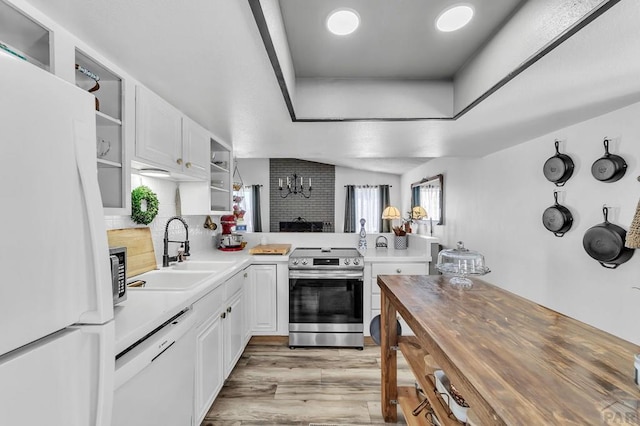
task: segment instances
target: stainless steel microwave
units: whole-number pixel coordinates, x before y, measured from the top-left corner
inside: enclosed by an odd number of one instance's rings
[[[111,247],[110,252],[111,278],[112,287],[113,303],[115,305],[126,300],[127,296],[126,281],[127,281],[126,274],[126,247]]]

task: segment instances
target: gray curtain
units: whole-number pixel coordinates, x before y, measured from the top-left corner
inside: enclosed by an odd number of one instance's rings
[[[355,185],[346,185],[345,211],[343,231],[346,233],[356,233],[356,223],[355,210],[356,206],[355,193]]]
[[[421,201],[420,198],[420,186],[416,186],[412,188],[412,198],[411,207],[419,206]]]
[[[384,209],[390,205],[390,198],[389,185],[379,185],[380,195],[380,211],[379,215],[381,216]],[[391,232],[391,220],[381,220],[380,225],[380,232],[385,233]]]
[[[260,189],[262,185],[252,185],[251,188],[253,204],[252,220],[253,226],[253,232],[262,232],[261,204],[260,193]]]

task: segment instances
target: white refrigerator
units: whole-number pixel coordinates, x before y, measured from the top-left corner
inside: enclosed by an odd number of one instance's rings
[[[100,193],[97,179],[96,156],[95,102],[92,95],[20,59],[0,51],[0,223],[4,228],[0,235],[0,425],[110,426],[113,397],[114,363],[114,334],[109,255]]]

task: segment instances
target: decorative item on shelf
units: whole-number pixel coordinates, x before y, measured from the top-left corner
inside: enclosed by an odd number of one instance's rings
[[[204,227],[206,229],[212,230],[216,230],[217,228],[217,226],[215,222],[213,222],[213,221],[209,215],[207,215],[205,220]]]
[[[450,276],[449,282],[452,286],[467,289],[472,287],[472,282],[467,276],[480,276],[489,273],[490,269],[485,266],[484,256],[477,252],[465,248],[463,241],[457,241],[457,248],[451,249],[441,250],[438,255],[436,268],[444,275]]]
[[[151,223],[158,213],[159,202],[156,194],[149,188],[143,185],[132,190],[131,197],[131,218],[135,223],[147,225],[147,224]]]
[[[388,246],[388,241],[386,237],[384,236],[379,236],[376,240],[375,244],[376,248],[385,248],[385,250]]]
[[[299,176],[294,172],[292,176],[288,176],[284,179],[280,178],[278,180],[278,186],[280,193],[281,198],[285,198],[291,195],[299,195],[305,198],[310,198],[312,189],[311,180],[312,179],[308,178],[308,186],[305,189],[304,183],[303,177]],[[283,188],[283,184],[287,185]],[[305,194],[305,190],[307,191]],[[286,192],[282,191],[286,190]]]
[[[426,222],[425,220],[428,216],[427,212],[425,208],[421,206],[413,206],[411,212],[411,217],[414,221],[418,223],[418,228],[417,233],[423,235],[427,235],[426,226]]]
[[[86,89],[89,93],[93,93],[100,89],[99,81],[100,77],[96,74],[84,67],[78,64],[75,64],[75,69],[79,72],[93,80],[94,84],[90,89]],[[99,101],[96,95],[95,100],[95,108],[98,112],[100,110],[99,105]]]
[[[393,226],[393,220],[402,219],[400,212],[396,207],[392,206],[388,206],[383,210],[382,217],[383,220],[391,220],[392,229],[395,235],[394,238],[394,248],[401,250],[407,248],[407,240],[406,231],[400,226]]]
[[[101,138],[97,138],[96,143],[97,158],[104,158],[109,152],[111,148],[111,142],[107,140]]]
[[[546,178],[557,186],[563,186],[571,177],[575,168],[574,163],[568,155],[559,153],[559,140],[555,140],[555,145],[556,155],[548,159],[543,166],[543,172]]]
[[[358,246],[358,251],[362,256],[363,254],[363,257],[366,252],[367,248],[366,235],[365,225],[366,221],[363,217],[360,220],[361,227],[359,235],[360,235]]]

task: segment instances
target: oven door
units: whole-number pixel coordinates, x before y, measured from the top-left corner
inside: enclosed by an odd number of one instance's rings
[[[311,331],[326,332],[335,331],[346,332],[363,330],[363,276],[362,271],[297,270],[289,270],[289,325],[290,331]]]

